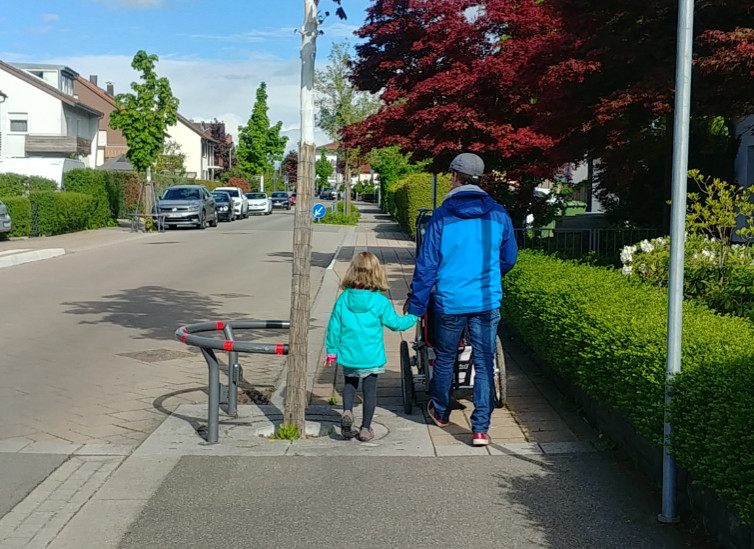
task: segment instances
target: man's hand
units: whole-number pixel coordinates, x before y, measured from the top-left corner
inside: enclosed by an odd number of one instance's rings
[[[412,295],[413,294],[409,293],[405,302],[404,303],[403,308],[402,310],[404,315],[408,314],[409,303],[412,296]]]

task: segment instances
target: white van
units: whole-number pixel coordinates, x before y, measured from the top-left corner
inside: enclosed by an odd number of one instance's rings
[[[248,200],[241,189],[237,187],[218,187],[213,189],[213,191],[221,191],[226,192],[230,195],[234,205],[235,214],[237,218],[248,218],[249,214],[249,207]]]

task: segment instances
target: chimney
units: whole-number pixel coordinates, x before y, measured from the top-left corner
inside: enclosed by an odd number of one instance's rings
[[[114,86],[112,82],[107,82],[106,85],[106,94],[112,97],[114,96]]]
[[[98,79],[97,75],[90,75],[89,79],[91,83],[95,86],[97,86],[98,80]]]

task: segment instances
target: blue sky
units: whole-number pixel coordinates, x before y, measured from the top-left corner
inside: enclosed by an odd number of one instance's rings
[[[156,71],[170,80],[173,93],[180,101],[179,110],[183,116],[197,120],[225,120],[227,129],[235,135],[237,126],[248,121],[259,82],[266,81],[269,97],[269,115],[272,122],[282,121],[284,132],[292,138],[289,147],[298,140],[300,67],[299,50],[302,38],[295,31],[303,22],[303,0],[67,0],[27,0],[23,2],[4,2],[0,15],[0,60],[7,62],[50,63],[67,65],[86,78],[95,73],[102,88],[106,82],[113,82],[116,93],[128,91],[129,84],[139,76],[129,65],[134,54],[141,49],[160,57]],[[369,0],[342,0],[349,19],[341,21],[334,15],[336,4],[330,0],[320,0],[320,10],[332,12],[322,26],[325,35],[318,37],[317,66],[324,67],[332,43],[348,39],[353,45],[356,41],[353,33],[364,21]],[[315,137],[319,145],[328,139],[319,131]]]

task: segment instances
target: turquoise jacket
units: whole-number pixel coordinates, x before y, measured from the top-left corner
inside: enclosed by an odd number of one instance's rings
[[[345,289],[336,302],[328,324],[326,343],[327,354],[337,355],[338,364],[353,368],[371,368],[383,366],[387,363],[384,347],[383,326],[395,331],[403,331],[412,327],[419,318],[413,315],[400,316],[395,311],[389,300],[377,291],[350,289]]]

